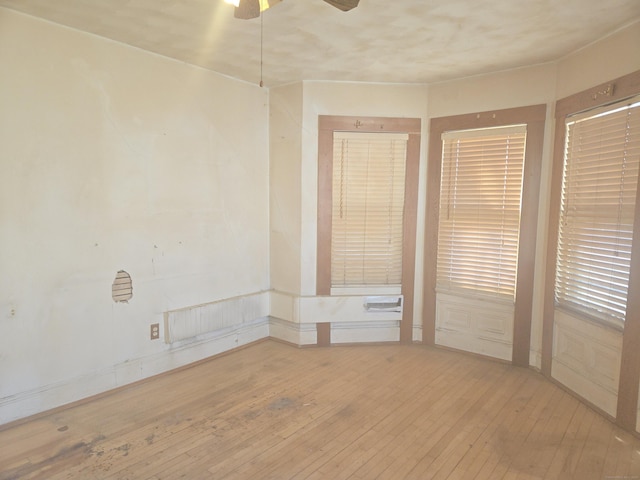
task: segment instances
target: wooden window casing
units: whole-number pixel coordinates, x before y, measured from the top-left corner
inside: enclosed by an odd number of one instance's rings
[[[425,247],[425,274],[423,296],[423,343],[435,344],[436,316],[437,259],[441,172],[442,170],[442,134],[448,131],[467,130],[515,125],[526,125],[527,136],[522,191],[522,204],[520,218],[520,230],[518,242],[518,271],[516,283],[512,363],[516,365],[529,366],[531,329],[531,316],[533,297],[533,285],[540,176],[546,112],[546,104],[502,110],[452,116],[431,119],[427,168],[427,192]]]
[[[331,271],[331,262],[333,199],[334,137],[334,132],[373,133],[392,133],[407,134],[404,178],[404,199],[402,223],[402,247],[401,290],[404,300],[402,319],[400,323],[400,342],[411,343],[413,335],[413,311],[415,280],[415,262],[417,207],[420,152],[421,120],[412,118],[365,117],[345,116],[330,116],[320,115],[318,121],[318,217],[317,250],[316,293],[319,297],[331,295],[332,278]]]
[[[556,307],[556,299],[555,295],[557,250],[563,179],[566,120],[571,115],[623,100],[640,94],[640,70],[556,101],[555,113],[555,127],[550,206],[550,216],[547,245],[542,348],[542,373],[551,379],[553,347],[554,314]],[[640,296],[636,292],[640,291],[640,241],[636,241],[632,244],[628,289],[629,293],[626,304],[626,313],[624,323],[616,421],[622,427],[630,431],[635,431],[638,407],[638,395],[640,384]],[[640,239],[640,208],[635,208],[633,238]]]

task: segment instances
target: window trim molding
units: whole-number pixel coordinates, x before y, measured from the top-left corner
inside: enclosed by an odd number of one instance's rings
[[[622,100],[640,94],[640,70],[626,75],[558,100],[555,107],[555,125],[551,179],[550,204],[547,242],[546,271],[544,293],[541,371],[547,378],[551,379],[553,344],[553,333],[555,310],[555,286],[557,247],[564,161],[564,148],[566,131],[565,122],[567,116]],[[623,330],[622,360],[619,381],[616,423],[629,431],[636,431],[636,425],[638,405],[638,393],[640,386],[640,311],[640,296],[628,294],[626,318]],[[632,248],[629,292],[640,290],[640,208],[636,208],[634,216],[634,240]],[[640,205],[640,188],[636,197],[636,206]]]
[[[436,118],[430,120],[429,146],[427,168],[427,189],[428,193],[426,212],[425,253],[424,268],[425,274],[423,296],[423,343],[431,345],[435,344],[436,288],[436,273],[439,215],[439,199],[442,158],[442,148],[441,133],[450,130],[460,130],[522,124],[527,124],[527,139],[523,182],[521,219],[519,239],[518,268],[514,323],[512,364],[529,367],[531,330],[531,314],[533,298],[533,289],[540,180],[546,111],[546,103],[530,106]]]
[[[329,296],[331,291],[332,178],[333,158],[333,131],[353,132],[388,133],[407,133],[409,137],[407,143],[405,175],[405,192],[403,230],[402,293],[404,300],[402,319],[400,323],[400,343],[411,343],[413,336],[413,317],[414,301],[418,190],[420,154],[421,118],[372,117],[318,115],[318,196],[317,219],[318,224],[317,239],[316,296]]]

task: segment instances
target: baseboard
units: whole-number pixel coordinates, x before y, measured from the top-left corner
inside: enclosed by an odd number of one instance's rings
[[[275,339],[294,345],[300,346],[317,345],[317,331],[315,323],[300,323],[273,316],[269,317],[269,336]]]
[[[214,356],[242,347],[269,337],[269,319],[267,317],[246,323],[234,328],[208,334],[192,340],[169,346],[161,352],[155,354],[126,361],[104,369],[63,381],[49,384],[0,399],[0,427],[12,422],[60,407],[65,408],[71,404],[111,392],[116,389],[134,384],[179,368],[189,366],[198,361],[207,360]]]
[[[94,371],[84,375],[45,385],[0,399],[0,428],[25,418],[31,418],[35,415],[89,400],[101,395],[107,395],[116,390],[180,368],[188,367],[199,361],[204,361],[221,354],[269,338],[298,347],[311,347],[317,345],[317,331],[315,323],[299,323],[275,317],[262,317],[252,321],[167,344],[161,352],[128,360],[101,370]],[[398,321],[339,322],[332,324],[332,345],[372,345],[397,344],[399,340]]]

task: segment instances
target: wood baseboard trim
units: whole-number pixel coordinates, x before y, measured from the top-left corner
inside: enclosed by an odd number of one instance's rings
[[[162,377],[192,368],[202,364],[258,344],[271,339],[268,336],[243,345],[216,354],[148,377],[129,383],[65,404],[49,409],[0,425],[0,432],[31,421],[53,414],[103,398],[108,397],[123,390],[136,387]]]

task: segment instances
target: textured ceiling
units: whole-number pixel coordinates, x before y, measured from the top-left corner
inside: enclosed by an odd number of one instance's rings
[[[324,80],[411,83],[428,83],[556,60],[640,18],[640,0],[362,0],[359,7],[349,12],[342,12],[320,0],[285,0],[263,14],[263,76],[266,87],[303,80]],[[260,80],[260,54],[261,20],[235,20],[232,7],[221,0],[0,0],[0,5],[61,24],[98,35],[254,83]]]

